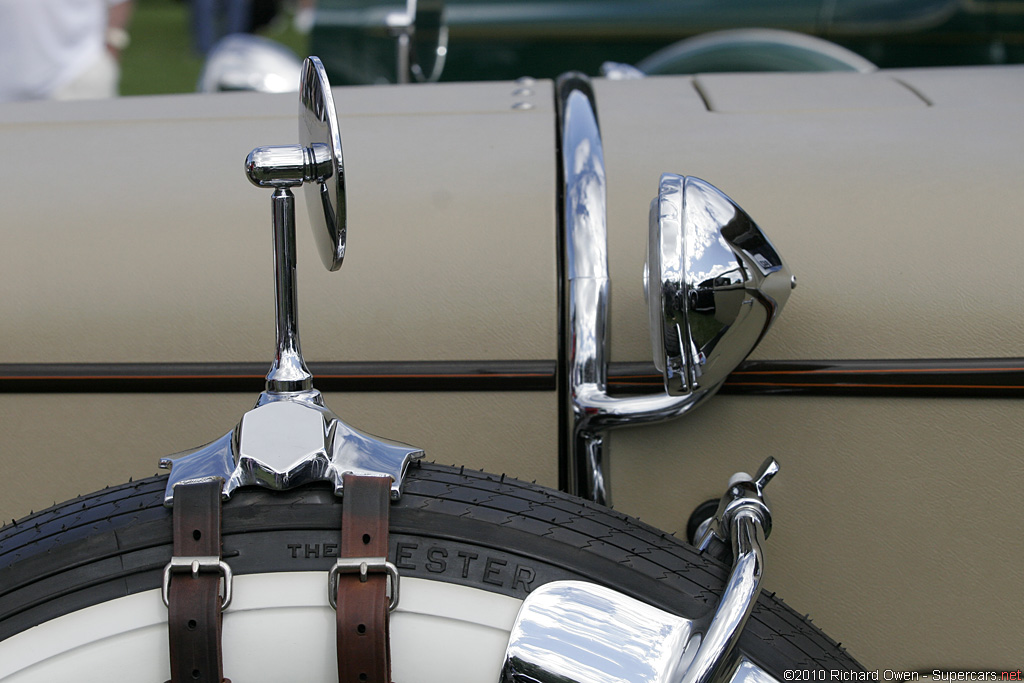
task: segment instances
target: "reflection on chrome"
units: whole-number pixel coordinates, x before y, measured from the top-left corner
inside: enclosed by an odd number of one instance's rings
[[[551,681],[560,680],[616,683],[622,681],[651,682],[670,682],[682,659],[681,654],[696,647],[699,637],[695,635],[692,622],[601,586],[582,582],[567,581],[548,584],[534,591],[524,603],[512,632],[501,681]]]
[[[609,293],[606,211],[606,182],[602,144],[591,85],[583,74],[562,75],[556,86],[559,121],[562,270],[564,274],[562,398],[559,485],[568,492],[605,504],[611,503],[604,429],[663,420],[684,414],[712,396],[728,375],[752,350],[778,314],[789,295],[792,277],[776,251],[746,213],[720,191],[703,181],[671,174],[663,175],[649,218],[648,278],[656,287],[647,282],[654,361],[665,376],[665,394],[639,397],[610,397],[607,392],[608,305]]]
[[[524,601],[510,635],[501,677],[503,683],[612,683],[713,683],[736,673],[740,680],[761,682],[773,679],[748,662],[744,666],[734,649],[758,598],[763,571],[763,541],[771,532],[771,511],[763,491],[780,467],[771,456],[764,461],[754,478],[734,476],[698,546],[704,552],[713,536],[732,547],[733,567],[714,615],[691,620],[671,614],[603,586],[579,581],[556,582],[539,587]]]
[[[697,178],[665,173],[660,180],[658,197],[652,203],[649,224],[649,244],[646,274],[654,364],[663,372],[666,393],[691,400],[716,391],[765,334],[787,300],[793,285],[792,275],[767,237],[743,210],[717,188]]]
[[[522,606],[511,634],[500,679],[502,683],[678,683],[685,679],[702,644],[703,621],[679,617],[617,592],[594,584],[576,581],[562,581],[544,585],[531,593]],[[738,658],[720,679],[737,683],[767,683],[775,681],[773,677],[745,658]]]
[[[324,405],[320,392],[313,389],[308,391],[283,393],[263,392],[255,408],[244,414],[237,427],[210,444],[160,461],[161,467],[172,468],[165,491],[165,505],[172,505],[174,486],[185,481],[219,479],[223,481],[222,493],[226,498],[242,486],[256,486],[282,491],[316,481],[327,481],[333,484],[336,494],[343,495],[343,474],[388,476],[391,480],[391,495],[394,500],[400,496],[401,485],[410,464],[425,455],[420,449],[363,433],[346,424]]]

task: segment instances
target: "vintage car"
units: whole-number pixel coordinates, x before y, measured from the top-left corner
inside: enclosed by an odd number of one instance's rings
[[[225,562],[234,570],[234,602],[223,615],[224,675],[234,680],[330,680],[335,654],[327,571],[339,565],[340,476],[322,456],[326,442],[364,443],[379,433],[395,473],[388,560],[403,582],[390,640],[395,680],[709,680],[840,680],[1011,676],[1020,666],[1022,571],[1019,432],[1024,425],[1019,216],[1024,212],[1024,67],[967,67],[814,74],[727,74],[592,81],[582,76],[479,83],[303,89],[299,117],[336,113],[341,142],[297,139],[295,94],[233,93],[0,106],[5,196],[0,384],[0,514],[12,521],[0,530],[0,680],[167,680],[169,618],[160,593]],[[725,524],[729,501],[759,506],[774,463],[763,546],[764,589],[724,667],[698,677],[686,664],[709,642],[741,558],[760,558],[761,539],[698,553],[686,544],[712,538],[689,523]],[[224,481],[223,554],[178,552],[173,482]],[[283,492],[269,490],[294,474],[259,462],[261,452],[304,451],[298,469],[330,480]],[[297,240],[287,240],[291,187],[305,182],[314,238],[301,208]],[[343,422],[318,407],[298,350],[294,263],[311,384]],[[599,624],[572,631],[575,613]],[[161,460],[172,462],[170,476],[153,477]],[[292,433],[292,413],[313,432]],[[215,464],[191,471],[197,452]]]
[[[528,3],[506,0],[319,0],[310,49],[321,57],[335,83],[399,82],[405,74],[396,65],[396,56],[404,50],[423,61],[413,79],[470,80],[514,79],[524,74],[552,78],[571,68],[596,76],[605,61],[639,64],[689,38],[734,29],[767,29],[804,34],[836,43],[882,67],[962,64],[1019,63],[1024,60],[1024,4],[1019,0],[992,2],[966,0],[789,0],[770,2],[742,0],[536,0]],[[656,58],[657,73],[689,73],[690,63],[668,63]]]

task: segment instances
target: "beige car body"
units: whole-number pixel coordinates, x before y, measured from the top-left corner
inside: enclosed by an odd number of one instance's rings
[[[1024,357],[1024,277],[1019,263],[1024,194],[1024,67],[825,74],[722,75],[594,82],[607,162],[612,362],[651,360],[642,283],[648,208],[662,171],[699,176],[719,186],[758,220],[800,281],[780,319],[751,357],[757,359],[1008,358]],[[914,398],[721,395],[677,422],[615,431],[610,439],[612,493],[616,508],[678,534],[696,504],[719,495],[728,476],[774,455],[783,467],[771,486],[776,525],[767,546],[767,586],[843,644],[871,671],[1018,669],[1024,628],[1024,546],[1020,540],[1024,402],[1019,398]],[[4,207],[0,262],[0,364],[85,363],[271,362],[273,351],[270,195],[248,184],[241,161],[254,146],[295,143],[295,95],[229,94],[0,106]],[[322,270],[300,206],[299,303],[303,348],[309,361],[554,361],[558,355],[555,126],[552,83],[540,81],[526,93],[515,83],[340,88],[333,91],[341,124],[348,184],[349,251],[340,273]],[[210,441],[228,431],[254,402],[256,393],[27,393],[0,381],[0,515],[8,520],[90,490],[155,473],[159,457]],[[555,391],[331,392],[326,403],[351,425],[424,448],[429,458],[557,485],[558,400]]]

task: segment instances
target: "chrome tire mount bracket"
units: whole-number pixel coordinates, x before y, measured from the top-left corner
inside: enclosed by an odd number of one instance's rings
[[[715,613],[688,620],[606,587],[581,581],[555,581],[532,591],[522,605],[512,629],[500,677],[501,683],[586,683],[613,680],[629,683],[744,683],[774,679],[734,649],[758,598],[763,570],[762,543],[771,530],[771,511],[763,493],[766,484],[779,471],[778,463],[769,456],[754,477],[736,475],[704,533],[702,549],[714,538],[731,545],[734,564]]]

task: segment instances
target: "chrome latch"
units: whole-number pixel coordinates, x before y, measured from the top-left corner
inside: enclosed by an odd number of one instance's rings
[[[389,599],[388,612],[394,611],[399,603],[399,594],[400,576],[396,566],[383,557],[376,557],[372,558],[342,558],[338,560],[329,572],[328,583],[328,596],[331,607],[337,610],[337,593],[340,574],[359,574],[360,582],[366,582],[369,573],[386,573],[390,580],[389,587]]]
[[[220,573],[224,580],[224,590],[221,601],[221,611],[225,610],[230,605],[232,598],[233,573],[229,565],[216,556],[183,556],[179,557],[172,557],[164,569],[161,595],[164,605],[169,608],[169,593],[172,574],[191,574],[191,578],[197,578],[199,574],[209,572]]]
[[[751,478],[742,474],[734,481],[730,482],[729,488],[720,501],[718,509],[713,517],[703,524],[698,531],[696,546],[701,552],[706,551],[715,539],[727,544],[732,541],[735,546],[735,535],[732,531],[738,517],[745,516],[755,520],[763,531],[764,539],[770,535],[772,527],[772,514],[764,492],[768,482],[779,472],[779,463],[770,456],[762,464],[756,475]]]

